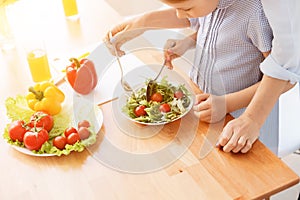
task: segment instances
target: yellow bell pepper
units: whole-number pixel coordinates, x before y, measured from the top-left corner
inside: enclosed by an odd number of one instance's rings
[[[61,105],[65,98],[65,97],[64,93],[51,82],[47,81],[42,82],[38,83],[33,87],[29,87],[29,92],[26,97],[27,103],[29,107],[30,108],[35,111],[42,111],[46,112],[51,115],[55,115],[59,113],[62,109],[62,105]]]

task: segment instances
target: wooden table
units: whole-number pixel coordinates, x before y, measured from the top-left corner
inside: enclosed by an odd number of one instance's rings
[[[148,140],[130,137],[121,132],[112,116],[113,102],[101,106],[104,118],[104,122],[95,145],[80,153],[72,153],[68,156],[54,157],[34,157],[23,154],[10,147],[4,140],[0,138],[0,199],[119,199],[263,199],[288,188],[300,182],[298,176],[261,143],[257,141],[250,152],[246,154],[239,154],[225,153],[216,148],[204,159],[198,159],[200,147],[203,143],[209,125],[204,123],[197,124],[197,129],[190,129],[189,124],[180,120],[165,126],[153,137]],[[45,0],[40,4],[35,1],[20,1],[15,12],[21,13],[19,17],[25,15],[27,10],[33,6],[40,6],[38,11],[31,10],[33,16],[38,12],[42,13],[43,21],[36,21],[42,24],[43,31],[46,41],[49,57],[53,58],[78,53],[89,46],[100,42],[108,28],[124,18],[104,1],[91,0],[79,1],[81,16],[80,23],[69,22],[64,20],[63,13],[53,15],[61,5],[59,1]],[[132,174],[112,169],[107,163],[101,161],[101,153],[107,150],[104,141],[110,141],[130,153],[145,153],[149,154],[175,140],[179,127],[184,127],[187,134],[196,130],[196,136],[182,156],[160,169],[147,173]],[[29,85],[33,84],[21,46],[17,42],[17,48],[9,52],[1,52],[0,57],[1,100],[0,111],[0,130],[3,130],[7,121],[5,113],[4,100],[9,96],[13,96],[24,93]],[[142,61],[160,58],[137,55]],[[183,137],[175,141],[179,147],[185,142]],[[193,114],[189,113],[184,119],[194,120]],[[36,28],[36,23],[27,26],[28,30]],[[23,35],[19,32],[16,37],[17,41]],[[14,24],[16,31],[22,25]],[[107,157],[114,157],[108,152]],[[195,92],[199,92],[197,88],[193,88]],[[227,115],[227,121],[232,119]],[[124,159],[124,164],[129,161]]]

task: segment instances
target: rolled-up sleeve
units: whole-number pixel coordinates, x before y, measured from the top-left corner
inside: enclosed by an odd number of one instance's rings
[[[300,0],[277,0],[276,3],[272,0],[262,0],[265,12],[270,24],[273,31],[274,37],[272,44],[272,50],[270,55],[261,63],[260,68],[262,72],[266,75],[276,78],[284,80],[290,81],[292,84],[296,82],[300,82],[300,15]],[[285,13],[283,14],[277,14],[279,13]]]

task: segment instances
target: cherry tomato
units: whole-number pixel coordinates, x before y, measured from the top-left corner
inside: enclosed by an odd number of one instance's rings
[[[158,92],[154,93],[151,97],[151,100],[154,101],[158,102],[162,102],[163,98],[163,96]]]
[[[181,90],[177,90],[176,92],[175,90],[174,96],[175,98],[180,99],[184,96],[184,94]]]
[[[54,124],[54,122],[53,117],[45,112],[41,111],[37,111],[39,112],[36,112],[31,116],[29,126],[32,127],[41,127],[45,129],[49,132],[52,128]]]
[[[71,133],[67,138],[67,144],[73,145],[74,144],[78,141],[80,141],[80,137],[79,134],[74,132],[75,133]]]
[[[169,104],[165,103],[163,104],[161,104],[159,108],[160,111],[166,113],[171,111],[171,108]]]
[[[81,127],[78,129],[78,133],[79,135],[81,140],[87,139],[90,135],[90,132],[88,128],[86,127]]]
[[[74,133],[78,133],[77,129],[73,127],[69,127],[65,129],[64,134],[66,138],[71,134]]]
[[[90,125],[89,121],[85,120],[81,121],[78,123],[78,130],[80,127],[84,127],[89,128],[90,126]]]
[[[23,142],[23,138],[25,133],[27,132],[27,127],[26,129],[25,122],[22,120],[15,120],[17,121],[13,121],[10,125],[8,129],[9,137],[14,141],[19,140],[17,141]]]
[[[144,105],[140,105],[135,108],[134,113],[137,117],[141,116],[145,116],[147,114],[145,110],[146,106]]]
[[[33,130],[27,131],[24,136],[24,143],[25,147],[29,149],[30,150],[39,150],[41,147],[48,139],[49,138],[48,133],[45,129],[41,129],[37,131]]]
[[[56,136],[53,140],[53,145],[57,148],[61,150],[65,148],[65,146],[67,143],[67,138],[66,138],[62,136]]]

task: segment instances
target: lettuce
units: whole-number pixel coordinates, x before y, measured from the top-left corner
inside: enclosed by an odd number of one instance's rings
[[[56,136],[64,134],[64,130],[68,127],[73,126],[72,112],[71,106],[65,105],[61,112],[58,114],[53,116],[54,121],[54,125],[49,134],[49,140],[43,144],[40,150],[36,151],[32,151],[32,153],[39,154],[54,154],[58,156],[70,154],[73,151],[82,152],[86,147],[95,143],[96,141],[96,135],[95,131],[91,128],[89,128],[90,132],[90,137],[84,140],[78,142],[73,145],[66,144],[65,149],[61,150],[57,149],[56,147],[52,145],[52,141]],[[12,121],[19,120],[24,120],[25,122],[29,122],[31,116],[35,111],[31,110],[27,105],[26,97],[19,95],[14,98],[10,97],[6,99],[5,104],[8,118]],[[8,123],[4,130],[3,137],[9,144],[25,148],[23,142],[15,141],[11,140],[9,136],[8,131],[9,124]]]

